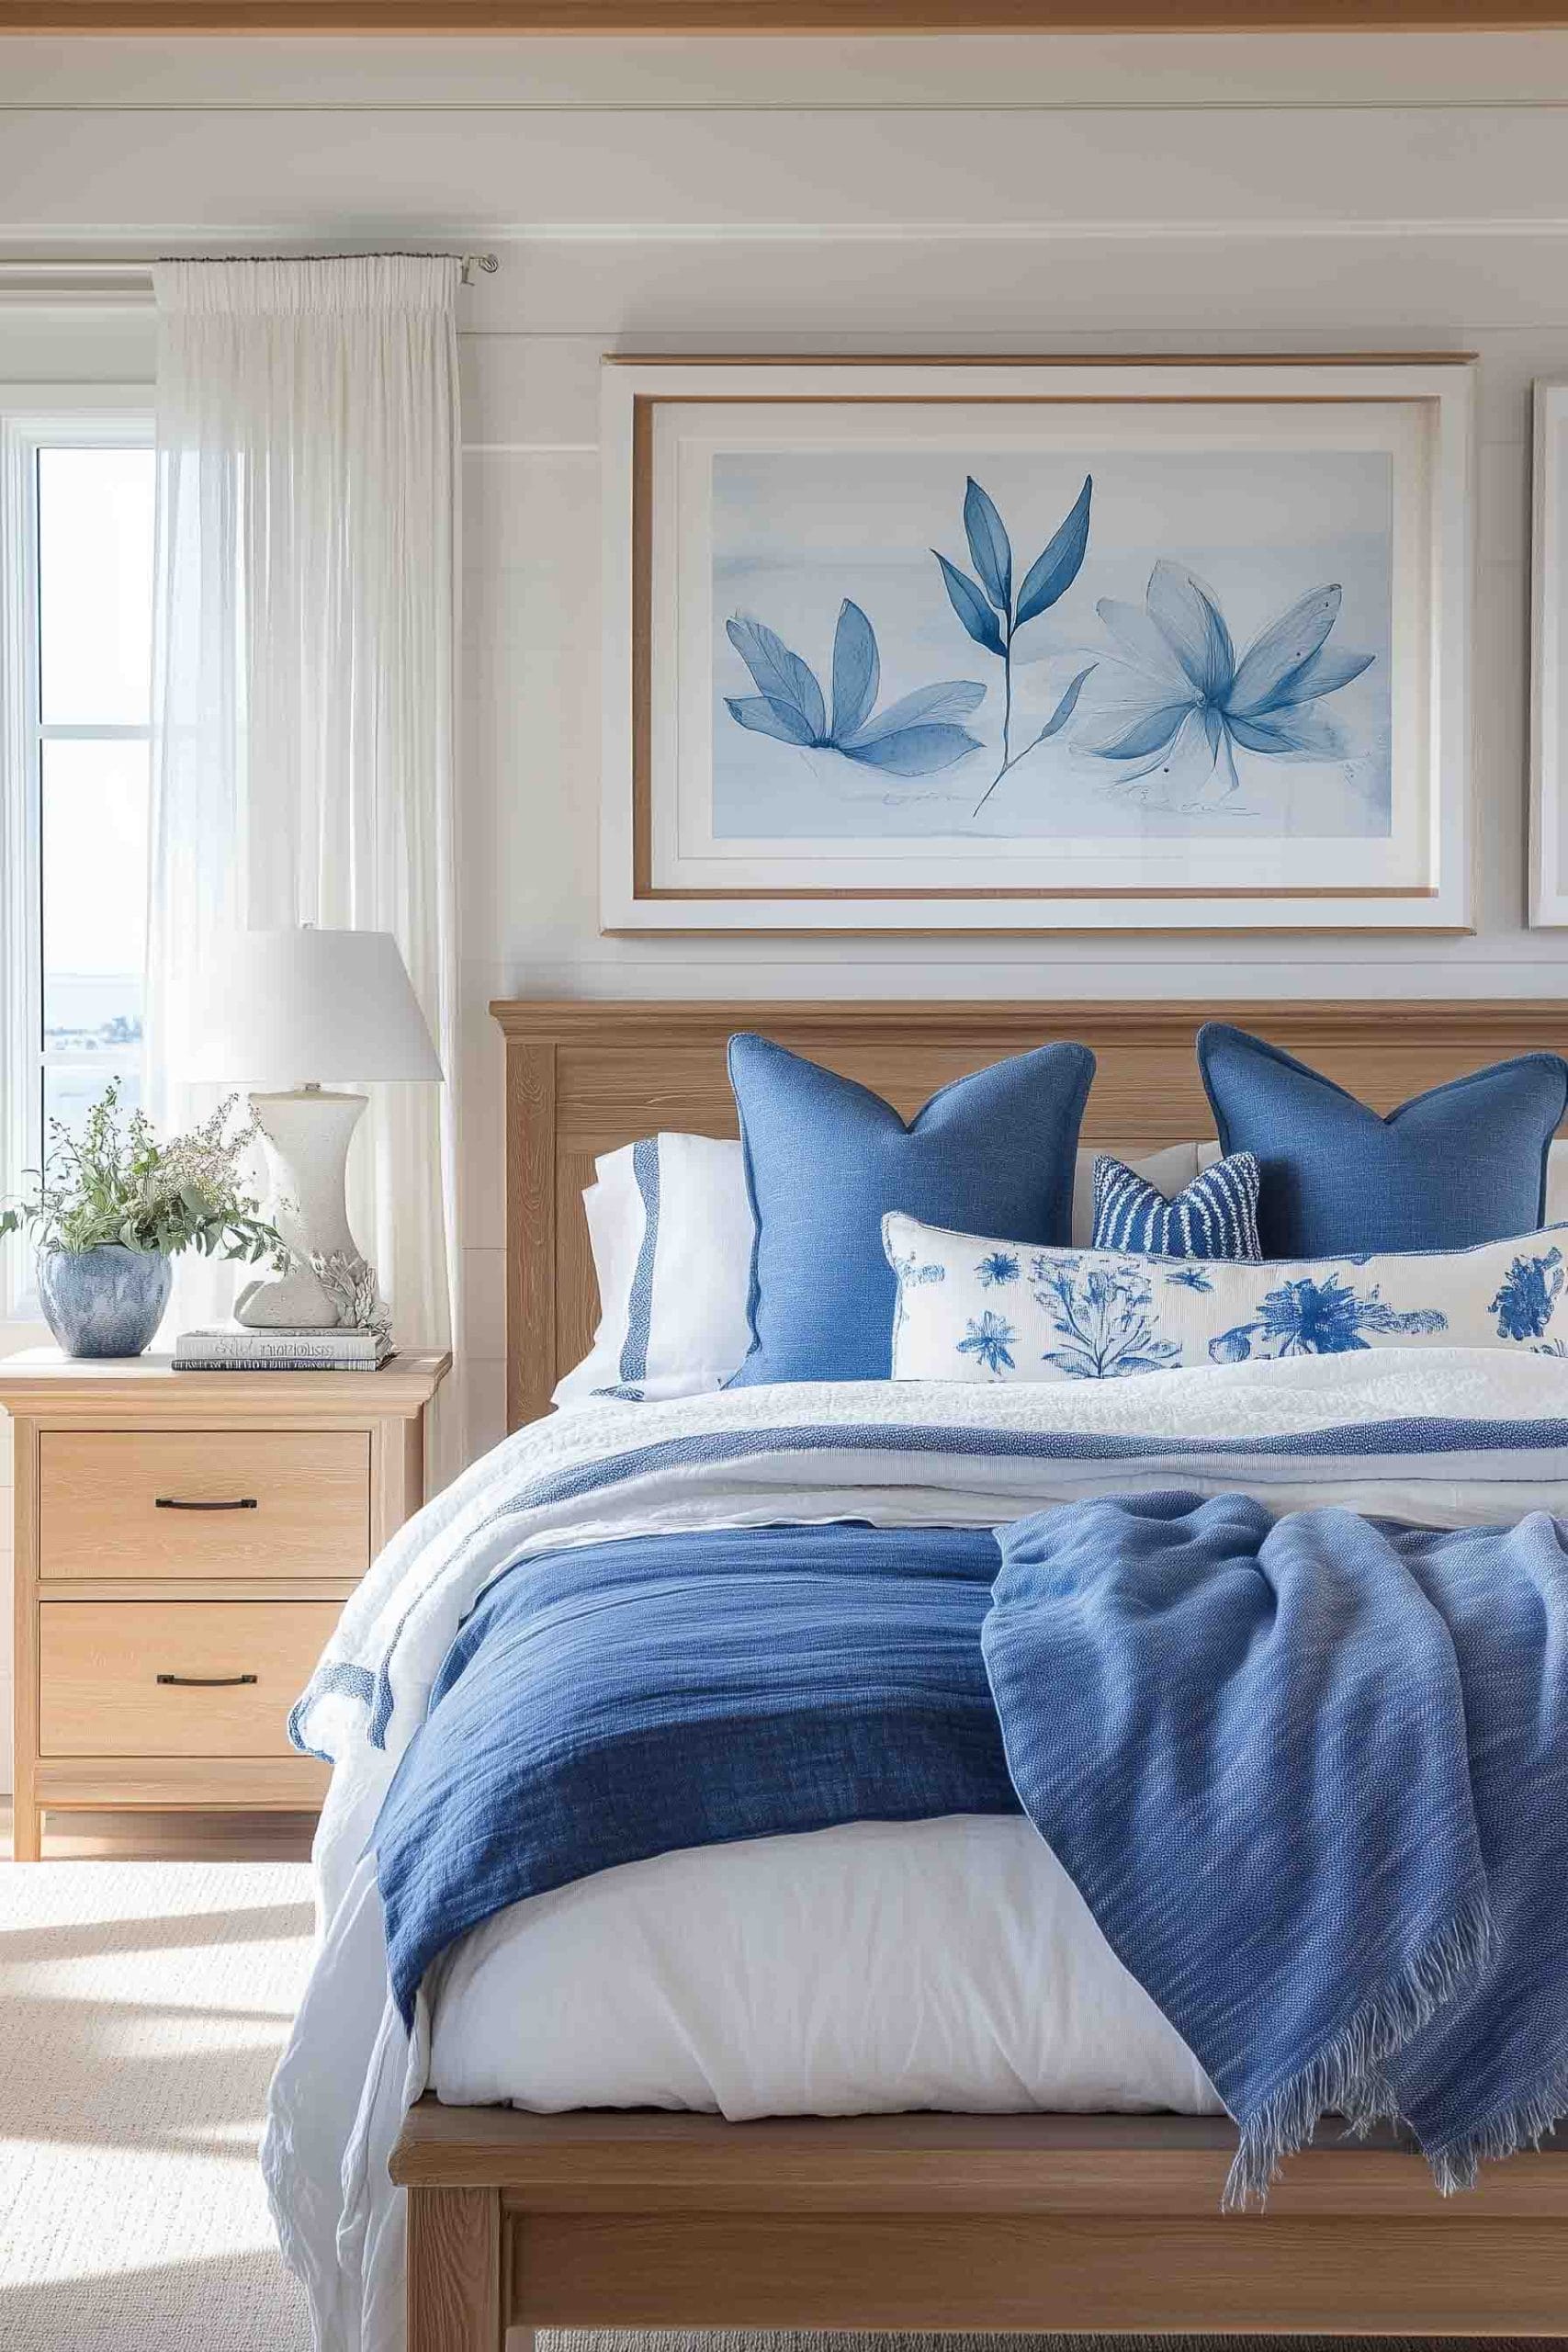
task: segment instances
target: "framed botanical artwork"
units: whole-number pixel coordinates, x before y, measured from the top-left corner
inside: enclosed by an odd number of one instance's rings
[[[1538,381],[1534,392],[1530,889],[1529,918],[1535,927],[1568,926],[1568,383]]]
[[[1463,357],[1352,361],[611,360],[604,368],[605,672],[603,910],[607,930],[946,931],[1462,930],[1468,926],[1466,672],[1469,591],[1470,369]]]

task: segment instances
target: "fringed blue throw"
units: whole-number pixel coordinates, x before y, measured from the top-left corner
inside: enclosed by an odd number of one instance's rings
[[[1507,1529],[1438,1532],[1367,1521],[1340,1508],[1272,1516],[1249,1498],[1168,1494],[1089,1502],[1021,1521],[998,1534],[1004,1563],[982,1639],[1013,1781],[1025,1808],[1078,1885],[1111,1945],[1198,2055],[1242,2132],[1225,2201],[1247,2203],[1329,2111],[1359,2124],[1393,2117],[1415,2132],[1444,2192],[1471,2184],[1479,2163],[1537,2141],[1568,2111],[1568,1562],[1558,1523],[1540,1512]]]

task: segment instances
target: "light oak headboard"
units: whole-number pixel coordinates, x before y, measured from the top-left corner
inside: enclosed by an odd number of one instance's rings
[[[598,1155],[660,1129],[728,1136],[738,1132],[724,1060],[727,1039],[738,1028],[754,1029],[875,1089],[908,1116],[942,1084],[991,1061],[1052,1038],[1077,1038],[1094,1049],[1099,1066],[1083,1124],[1083,1141],[1153,1147],[1213,1132],[1191,1046],[1203,1019],[1221,1016],[1273,1041],[1382,1110],[1486,1062],[1537,1049],[1568,1050],[1568,1004],[1556,1001],[1293,1001],[1232,1004],[933,1001],[665,1002],[567,1000],[495,1001],[491,1009],[505,1035],[508,1421],[513,1428],[545,1412],[555,1381],[587,1351],[598,1315],[597,1293],[581,1197]]]

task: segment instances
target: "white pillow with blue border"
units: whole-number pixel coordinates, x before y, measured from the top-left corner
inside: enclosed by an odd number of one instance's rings
[[[1568,1357],[1568,1223],[1460,1250],[1352,1255],[1313,1261],[1179,1260],[1081,1249],[1041,1249],[942,1230],[895,1213],[884,1219],[884,1246],[899,1284],[891,1354],[894,1379],[1028,1383],[1127,1377],[1156,1371],[1393,1347],[1497,1347]]]

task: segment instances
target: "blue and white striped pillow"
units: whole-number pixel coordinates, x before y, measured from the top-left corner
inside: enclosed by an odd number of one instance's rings
[[[1257,1261],[1261,1257],[1257,1217],[1259,1186],[1259,1162],[1245,1150],[1219,1159],[1200,1173],[1177,1197],[1168,1200],[1128,1165],[1109,1155],[1097,1156],[1094,1166],[1093,1249],[1184,1259]]]

